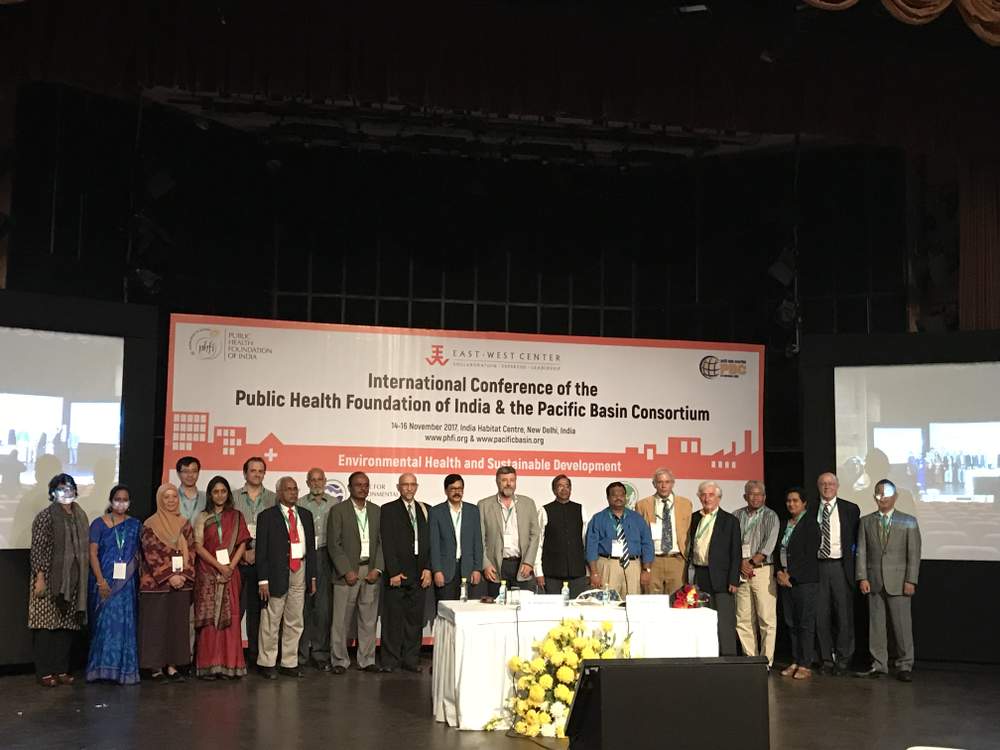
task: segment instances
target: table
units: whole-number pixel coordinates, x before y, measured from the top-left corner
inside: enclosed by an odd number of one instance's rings
[[[440,601],[434,625],[433,680],[433,711],[435,720],[462,729],[479,730],[500,711],[512,688],[512,682],[506,664],[513,655],[530,656],[532,643],[546,635],[550,628],[566,617],[581,617],[598,628],[603,621],[610,621],[620,641],[631,631],[633,657],[718,657],[717,618],[714,610],[704,608],[687,610],[671,609],[667,596],[635,596],[628,599],[625,607],[580,606],[545,603],[525,604],[519,607],[474,602]]]

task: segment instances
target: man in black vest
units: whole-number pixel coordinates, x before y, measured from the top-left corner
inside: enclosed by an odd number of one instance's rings
[[[588,580],[584,546],[585,529],[582,505],[570,500],[572,488],[570,479],[565,475],[560,474],[553,479],[552,484],[555,499],[539,509],[539,525],[541,529],[541,541],[535,566],[536,580],[540,593],[557,594],[561,593],[564,581],[569,583],[570,597],[574,598],[588,588]]]

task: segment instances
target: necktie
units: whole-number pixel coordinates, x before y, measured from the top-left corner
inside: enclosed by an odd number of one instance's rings
[[[630,556],[624,530],[623,518],[616,522],[616,539],[621,542],[622,550],[622,554],[620,558],[620,563],[623,569],[627,569],[630,561]]]
[[[880,534],[880,540],[884,548],[887,543],[889,532],[889,524],[890,520],[888,515],[881,515]]]
[[[831,551],[831,526],[830,522],[831,512],[831,505],[825,502],[822,513],[822,540],[819,555],[820,559],[829,559]]]
[[[407,507],[411,522],[411,526],[413,530],[414,541],[416,544],[417,538],[417,524],[415,515],[414,504],[407,504]]]
[[[672,506],[668,507],[667,502],[664,500],[663,509],[661,545],[661,553],[668,555],[673,545],[673,533],[670,510]]]
[[[300,542],[297,527],[297,521],[295,513],[293,509],[289,508],[288,512],[289,524],[289,537],[290,543],[296,543]],[[291,550],[289,551],[290,559],[289,567],[292,572],[297,572],[301,565],[301,560],[291,556]]]

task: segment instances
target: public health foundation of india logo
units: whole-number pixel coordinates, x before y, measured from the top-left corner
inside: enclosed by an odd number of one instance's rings
[[[700,374],[707,379],[710,379],[718,377],[720,372],[720,362],[719,358],[713,355],[709,355],[702,358],[699,365]]]
[[[425,357],[425,361],[430,365],[441,365],[443,366],[450,360],[443,356],[444,350],[444,346],[439,344],[433,344],[431,348],[432,353],[430,357]]]
[[[193,332],[189,339],[189,350],[191,354],[199,359],[208,360],[217,358],[220,354],[222,350],[222,343],[221,334],[218,329],[210,328],[202,328]]]

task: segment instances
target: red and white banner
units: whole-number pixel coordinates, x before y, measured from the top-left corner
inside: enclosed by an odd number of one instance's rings
[[[305,492],[304,474],[312,467],[324,468],[335,496],[344,492],[348,474],[359,469],[369,474],[376,503],[395,498],[398,474],[413,471],[421,484],[417,497],[432,504],[444,500],[441,479],[451,472],[466,477],[466,499],[474,500],[495,492],[494,473],[499,466],[510,464],[519,472],[518,492],[548,503],[552,477],[563,472],[573,479],[573,497],[593,511],[605,505],[604,485],[613,480],[626,482],[630,504],[651,491],[651,477],[656,467],[668,467],[677,478],[677,492],[693,498],[698,481],[715,478],[724,488],[724,507],[739,507],[743,481],[763,476],[762,416],[764,347],[736,344],[398,329],[173,314],[171,323],[163,479],[172,479],[177,458],[194,454],[202,463],[202,481],[219,472],[240,487],[242,463],[250,456],[261,455],[267,463],[269,487],[278,476],[292,474]]]

